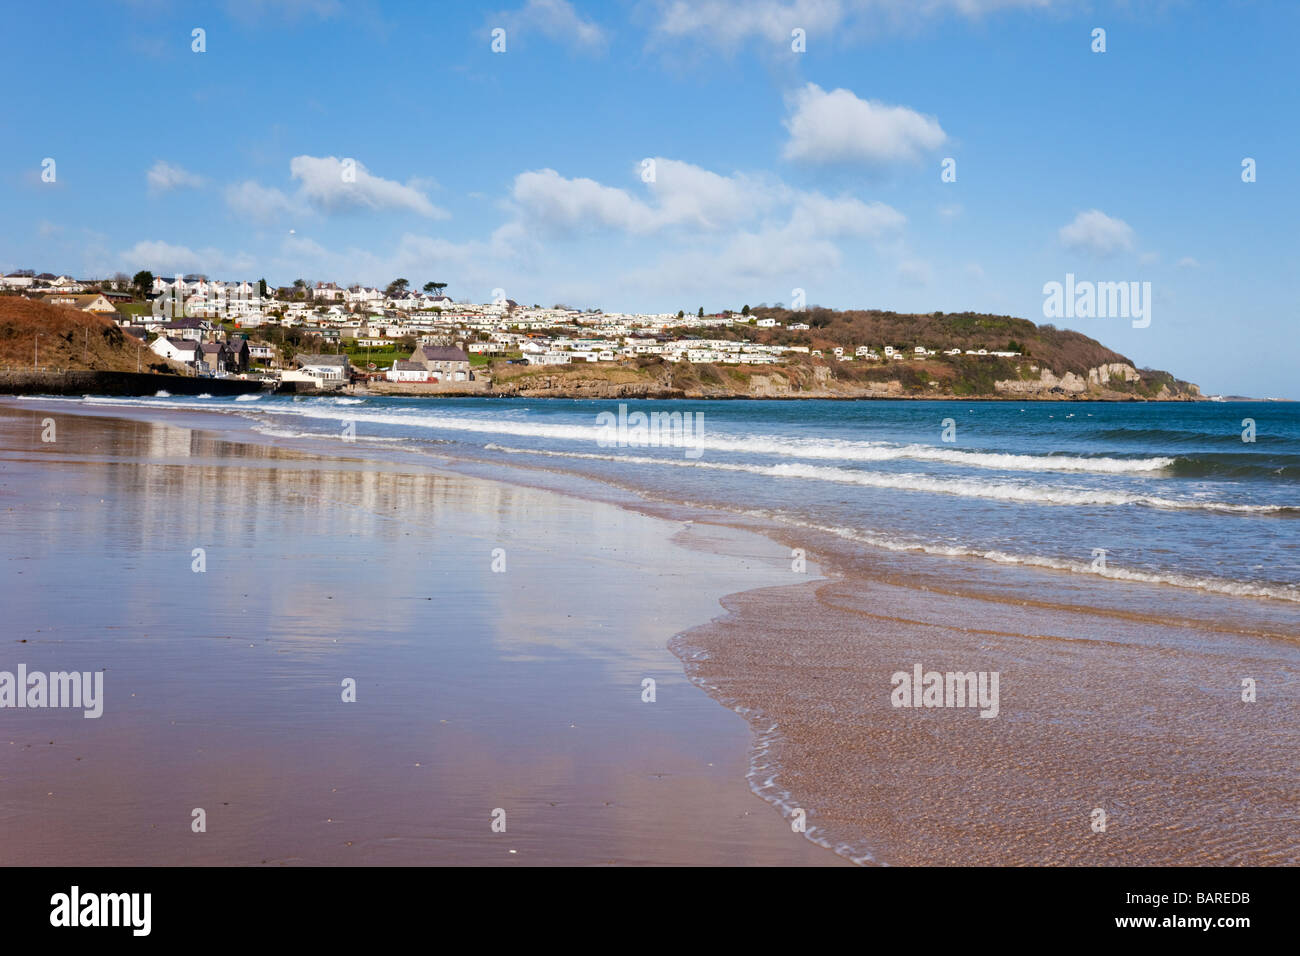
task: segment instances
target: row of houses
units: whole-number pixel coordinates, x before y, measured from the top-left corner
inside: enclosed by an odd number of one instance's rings
[[[0,274],[0,289],[15,291],[35,291],[46,290],[70,293],[81,293],[87,288],[87,284],[66,275],[57,275],[50,273],[37,274],[29,270],[25,270],[7,274]]]
[[[473,380],[468,353],[460,347],[419,345],[408,359],[396,361],[385,374],[385,379],[392,382],[415,383],[435,383],[468,382]],[[306,382],[321,388],[339,387],[350,381],[353,370],[346,354],[309,354],[303,353],[293,357],[297,370],[281,373],[281,382]]]
[[[194,368],[197,374],[221,377],[246,373],[253,358],[253,347],[243,338],[234,338],[223,341],[206,341],[187,338],[175,338],[160,334],[149,346],[150,350],[166,359],[181,362]]]
[[[412,291],[387,293],[376,288],[319,281],[304,289],[279,290],[303,297],[290,301],[261,294],[263,283],[246,281],[224,282],[197,275],[153,279],[153,315],[117,317],[122,326],[137,322],[146,332],[182,346],[158,345],[163,351],[197,355],[185,342],[213,339],[216,318],[232,320],[236,329],[249,330],[271,323],[308,330],[330,344],[352,339],[364,347],[383,348],[408,337],[433,348],[448,340],[468,340],[468,353],[489,356],[518,356],[530,364],[561,365],[579,362],[609,362],[654,355],[671,362],[769,364],[802,354],[822,358],[822,350],[799,346],[705,337],[709,328],[741,325],[769,330],[782,327],[775,319],[726,312],[715,315],[613,313],[524,305],[499,296],[489,303],[454,303],[448,296]],[[18,274],[0,277],[0,286],[12,278],[27,296],[110,315],[128,294],[110,291],[87,293],[69,276]],[[388,374],[397,381],[454,380],[458,373],[470,378],[468,360],[444,358],[458,367],[433,367],[425,357],[413,356],[395,364]],[[895,361],[927,359],[940,352],[920,345],[910,349],[864,346],[830,348],[826,353],[839,361]],[[945,357],[966,356],[1020,357],[1018,352],[952,348],[942,352]],[[226,369],[240,366],[215,355],[197,357],[195,367]],[[790,322],[790,331],[809,331],[808,322]]]

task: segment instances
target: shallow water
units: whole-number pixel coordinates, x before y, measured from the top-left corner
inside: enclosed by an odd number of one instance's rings
[[[626,402],[627,413],[681,413],[696,426],[687,439],[679,431],[648,447],[649,432],[626,428],[621,446],[600,415],[617,416],[619,403],[545,400],[439,400],[356,397],[301,399],[267,396],[257,399],[87,399],[98,406],[200,409],[250,417],[258,430],[275,437],[314,436],[338,441],[349,427],[361,444],[396,446],[593,476],[657,497],[756,513],[792,526],[827,532],[857,546],[1040,567],[1113,580],[1168,585],[1196,593],[1253,596],[1300,604],[1300,405],[1292,403],[856,402],[806,401]],[[1177,606],[1178,591],[1163,592]]]

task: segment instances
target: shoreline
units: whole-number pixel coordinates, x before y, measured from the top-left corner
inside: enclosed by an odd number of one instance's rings
[[[837,393],[725,394],[658,392],[639,394],[606,394],[578,391],[522,390],[515,392],[478,391],[474,392],[443,391],[426,393],[410,392],[391,393],[352,388],[345,391],[320,391],[309,393],[314,397],[337,395],[394,398],[472,398],[582,401],[634,400],[647,401],[832,401],[848,402],[863,401],[970,402],[1059,402],[1112,404],[1128,402],[1139,404],[1154,403],[1162,404],[1214,401],[1203,397],[1188,397],[1164,399],[1123,396],[1114,398],[1055,396],[982,396],[882,394],[847,395]],[[1287,399],[1225,399],[1223,403],[1231,401],[1246,402],[1268,401],[1285,402],[1294,401]]]
[[[864,598],[865,579],[845,577],[814,584],[752,590],[725,598],[728,615],[674,638],[673,648],[696,685],[749,722],[752,738],[751,788],[787,817],[799,805],[819,842],[853,862],[887,865],[1026,866],[1104,866],[1297,865],[1300,857],[1292,798],[1300,736],[1289,723],[1300,684],[1300,657],[1294,646],[1250,642],[1235,635],[1186,635],[1169,628],[1174,643],[1145,644],[1150,629],[1135,624],[1099,637],[1082,614],[1026,615],[1008,622],[1005,607],[983,608],[974,600],[939,608],[916,594],[906,609],[873,614],[871,604],[908,600],[896,588],[876,587]],[[890,675],[916,663],[941,671],[994,670],[1002,673],[1002,711],[994,721],[964,710],[900,710],[890,706]],[[1241,674],[1255,674],[1274,696],[1265,709],[1239,700]],[[772,623],[760,634],[747,625],[757,619]],[[1098,809],[1107,828],[1093,829]]]
[[[428,719],[416,715],[426,710],[410,695],[420,688],[403,675],[392,702],[383,704],[387,721],[373,727],[338,724],[337,707],[314,713],[345,740],[358,739],[346,747],[369,768],[364,775],[323,791],[354,794],[348,797],[303,796],[339,775],[337,754],[321,754],[324,761],[292,745],[302,732],[304,715],[295,709],[268,720],[268,703],[260,693],[250,698],[240,689],[244,671],[232,653],[262,658],[267,651],[289,657],[273,671],[302,707],[321,680],[320,667],[335,655],[356,656],[358,638],[351,629],[326,628],[338,635],[337,650],[326,641],[318,652],[281,632],[282,611],[251,627],[248,647],[218,631],[196,644],[186,628],[169,625],[171,600],[159,609],[156,598],[119,618],[108,607],[76,626],[76,601],[67,597],[57,609],[23,600],[11,606],[11,633],[31,667],[65,665],[68,652],[108,661],[108,706],[103,720],[69,723],[53,712],[29,711],[10,731],[23,756],[0,790],[0,816],[12,828],[25,819],[36,839],[23,838],[21,828],[12,830],[11,858],[41,862],[167,864],[194,862],[225,864],[363,863],[576,864],[834,865],[843,862],[796,834],[752,799],[742,782],[749,729],[692,688],[666,645],[672,635],[722,611],[718,599],[753,578],[770,580],[773,549],[760,538],[726,529],[684,527],[610,506],[498,481],[484,481],[423,466],[426,476],[416,475],[403,463],[373,461],[362,455],[347,458],[283,448],[271,437],[225,427],[190,431],[196,416],[153,413],[151,420],[102,414],[60,416],[60,465],[53,471],[37,457],[54,449],[0,455],[0,500],[10,512],[6,542],[10,572],[27,574],[12,581],[29,588],[39,583],[30,576],[41,572],[21,556],[15,494],[32,496],[30,505],[18,506],[43,525],[53,519],[36,516],[45,495],[65,496],[59,489],[83,487],[90,491],[81,504],[100,512],[98,484],[125,470],[168,475],[167,482],[196,480],[217,487],[258,489],[256,497],[302,501],[291,508],[305,516],[347,502],[347,488],[381,487],[445,489],[440,496],[451,493],[483,515],[478,521],[450,510],[439,522],[441,542],[483,540],[482,551],[498,536],[526,536],[510,546],[510,572],[502,577],[447,568],[455,593],[476,595],[464,638],[452,639],[467,662],[481,658],[480,642],[486,638],[503,649],[501,663],[472,664],[471,673],[483,672],[485,676],[446,683],[464,664],[436,679],[434,699],[447,698]],[[108,847],[97,841],[109,822],[114,832],[140,835],[141,823],[175,812],[175,803],[188,801],[181,791],[190,788],[168,770],[135,753],[131,737],[146,745],[157,735],[172,741],[160,748],[173,751],[177,736],[201,742],[203,752],[218,753],[225,769],[214,778],[208,758],[183,760],[206,782],[200,789],[223,788],[237,791],[228,803],[255,809],[254,819],[238,824],[225,820],[222,827],[247,828],[234,842],[197,851],[181,850],[186,842],[178,833],[163,839],[146,823],[147,838],[139,845]],[[283,560],[298,550],[291,536],[286,553],[273,565],[262,564],[249,551],[243,560],[254,562],[239,573],[248,584],[271,573],[277,582],[268,599],[271,607],[306,584],[324,604],[330,591],[373,578],[308,549],[318,570],[308,579],[295,583],[294,567]],[[411,548],[397,526],[359,499],[360,510],[344,509],[345,520],[377,529],[360,543],[358,553],[385,554],[381,567],[401,578],[392,547]],[[418,813],[442,822],[423,834],[407,810],[414,795],[411,767],[431,766],[440,785],[431,794],[450,806]],[[259,736],[271,734],[271,748],[298,797],[269,799],[285,787],[272,767],[252,776],[238,766],[261,758],[239,754]],[[366,653],[415,674],[425,668],[412,659],[403,626],[383,625],[381,632],[396,639]],[[497,804],[509,804],[518,836],[508,843],[520,853],[504,856],[505,837],[493,845],[486,812]],[[28,766],[39,736],[48,736],[60,751],[70,746],[88,759],[53,768],[45,762]],[[524,605],[502,605],[501,617],[485,616],[476,609],[485,600],[490,606],[498,581],[520,589]],[[246,724],[246,718],[227,714],[214,719],[200,717],[227,693],[243,701],[242,707],[261,717],[261,724]],[[446,755],[424,753],[416,740],[432,732],[439,738],[469,732],[481,724],[470,750],[459,744],[440,744]],[[577,607],[564,607],[564,595],[595,589],[604,594],[608,609],[583,607],[584,626],[574,628]],[[150,564],[152,550],[170,551],[183,557],[167,557],[184,576],[175,583],[201,581],[190,574],[188,547],[154,545],[129,561]],[[553,730],[546,729],[551,693],[537,690],[559,680],[561,686],[576,679],[580,682],[561,692],[566,719]],[[95,808],[95,793],[122,791],[123,773],[151,789],[136,801],[111,799]],[[142,612],[157,619],[122,646],[104,645],[92,635],[141,629],[131,623]],[[690,582],[690,591],[667,604],[657,601],[654,592],[677,577]],[[199,708],[165,702],[175,693],[161,694],[160,681],[200,696]],[[641,677],[648,672],[658,678],[658,701],[653,709],[639,698]],[[10,423],[41,415],[40,410],[0,406],[0,422]],[[24,493],[14,482],[18,474],[47,476]],[[565,547],[566,560],[561,566],[544,559],[550,545]],[[352,832],[347,842],[328,837],[341,818]],[[359,679],[373,701],[375,682],[390,684],[378,673]],[[465,789],[478,793],[488,787],[481,799],[470,800],[478,808],[465,818]],[[145,505],[135,496],[115,499],[114,511]],[[104,730],[123,719],[132,728],[104,740]],[[375,749],[357,746],[379,731],[388,742]],[[585,542],[577,529],[590,528],[593,518],[603,533]],[[357,659],[349,666],[370,673],[380,662]],[[287,832],[273,837],[257,836],[273,821]],[[542,606],[527,598],[539,584],[549,601]],[[89,732],[99,741],[93,751],[77,743]],[[241,463],[257,469],[271,468],[269,485]],[[156,500],[148,507],[173,513],[177,505]],[[485,767],[480,748],[502,753]],[[393,590],[386,577],[374,580],[370,589]],[[514,779],[505,789],[515,794],[513,800],[500,797],[500,782]],[[252,498],[241,505],[249,514],[263,512]],[[209,573],[216,569],[216,546],[208,547]],[[149,463],[130,458],[132,449],[145,449]],[[167,720],[148,717],[150,711],[188,729],[167,729]],[[594,684],[581,677],[588,673],[609,672]],[[252,850],[265,837],[277,850]],[[485,710],[478,697],[502,701]],[[353,617],[348,603],[331,608]],[[11,424],[0,429],[13,446]],[[74,614],[73,623],[57,623],[62,614]],[[501,510],[489,502],[520,502]],[[534,672],[521,685],[513,674]],[[135,699],[122,700],[126,681]],[[86,848],[99,846],[98,854],[88,859]],[[207,592],[190,588],[185,590],[192,598]],[[170,635],[161,646],[152,644],[165,632]],[[424,497],[419,493],[408,501],[413,507]],[[29,826],[40,819],[48,822],[33,831]],[[420,600],[417,592],[397,605]],[[447,773],[466,778],[454,785]],[[382,791],[375,791],[376,781],[387,781]],[[537,739],[527,746],[514,738]],[[506,721],[503,714],[516,711],[519,715]],[[92,475],[90,486],[77,473]],[[290,489],[298,487],[309,495],[305,498]],[[120,435],[106,446],[105,435]],[[495,514],[498,530],[487,525]],[[521,628],[504,623],[518,618]],[[55,505],[55,516],[68,507]],[[69,637],[49,640],[62,631]]]
[[[1069,760],[1056,753],[1063,743],[1050,733],[1053,701],[1072,700],[1076,734],[1143,752],[1153,747],[1149,733],[1128,726],[1114,695],[1126,680],[1152,680],[1165,689],[1165,707],[1177,692],[1161,683],[1163,663],[1174,652],[1200,668],[1199,687],[1219,682],[1218,696],[1200,701],[1205,722],[1227,721],[1233,668],[1224,661],[1253,660],[1268,677],[1274,698],[1255,714],[1233,714],[1233,728],[1199,744],[1213,776],[1199,790],[1211,813],[1224,813],[1221,783],[1227,757],[1247,753],[1275,779],[1299,771],[1278,747],[1297,746],[1277,709],[1294,706],[1300,673],[1297,649],[1281,632],[1262,631],[1263,641],[1216,627],[1221,614],[1165,622],[1117,607],[1018,601],[1014,594],[968,593],[887,569],[888,555],[866,568],[831,559],[815,546],[808,549],[829,577],[794,584],[752,583],[720,597],[723,613],[680,631],[667,643],[690,682],[747,722],[748,788],[785,818],[796,804],[808,810],[808,840],[852,862],[970,864],[1296,862],[1300,856],[1277,831],[1277,795],[1270,789],[1256,817],[1237,817],[1232,825],[1256,836],[1255,850],[1227,840],[1218,857],[1190,858],[1161,838],[1150,820],[1178,812],[1145,790],[1136,805],[1145,828],[1126,849],[1100,851],[1087,828],[1066,832],[1063,806],[1080,799],[1078,767],[1093,766],[1092,778],[1103,779],[1111,758],[1095,748],[1065,747]],[[984,810],[1016,818],[1019,836],[1004,831],[992,845],[957,795],[980,787],[961,764],[950,766],[936,796],[899,777],[889,760],[900,756],[909,768],[944,766],[947,751],[928,749],[937,728],[877,705],[888,695],[888,674],[915,661],[939,662],[963,646],[969,657],[952,663],[964,669],[993,650],[1049,687],[1020,715],[989,724],[1029,724],[1033,745],[1024,757],[1045,777],[1024,801],[1051,790],[1057,802],[1055,819],[998,804],[996,793],[984,793]],[[760,528],[702,507],[692,509],[633,496],[614,505],[652,517],[699,515],[699,525],[759,534],[785,547],[793,538],[775,527]],[[1078,699],[1051,664],[1062,645],[1073,650],[1066,673],[1109,673],[1098,700]],[[977,730],[926,713],[948,738],[948,747],[979,764],[983,750]],[[1127,767],[1131,775],[1159,766],[1166,792],[1176,787],[1179,769],[1163,761],[1158,746],[1146,763]],[[972,845],[950,856],[925,835],[943,829]],[[1248,721],[1267,720],[1272,713],[1280,744],[1267,747]],[[885,595],[883,605],[907,610],[883,615],[859,603],[862,593]],[[953,821],[966,818],[965,828],[926,815],[926,800],[947,805]],[[147,409],[148,415],[208,420],[213,413]],[[855,767],[834,769],[847,739]],[[923,824],[923,832],[900,835],[903,819]],[[118,409],[73,414],[121,419]],[[510,476],[491,479],[513,485],[521,472],[510,468]],[[823,739],[827,718],[835,728],[830,746]],[[888,802],[891,815],[870,809]],[[575,494],[578,501],[612,501]],[[1084,585],[1080,601],[1093,593]]]

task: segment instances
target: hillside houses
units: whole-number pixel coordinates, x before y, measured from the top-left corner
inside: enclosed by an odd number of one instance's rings
[[[470,380],[470,357],[462,348],[430,345],[420,345],[410,356],[409,363],[422,366],[428,373],[437,377],[438,381],[464,382]]]
[[[200,360],[200,342],[192,339],[173,338],[165,336],[160,336],[148,346],[152,351],[164,358],[196,366]]]
[[[427,285],[438,294],[403,288],[304,280],[265,294],[263,281],[214,279],[200,274],[155,277],[143,295],[131,296],[129,282],[78,280],[68,275],[20,270],[0,277],[0,294],[20,294],[111,316],[123,327],[140,327],[155,353],[190,366],[197,375],[271,375],[270,365],[285,380],[331,388],[375,375],[403,382],[466,382],[489,377],[485,367],[493,360],[555,366],[658,360],[675,363],[761,366],[790,361],[889,363],[1019,358],[1017,351],[942,347],[940,342],[850,342],[831,333],[824,322],[780,321],[771,314],[724,312],[713,314],[608,312],[526,304],[505,297],[485,302],[456,301],[441,293],[442,283]],[[352,359],[366,367],[354,370]]]
[[[72,293],[60,292],[43,295],[40,300],[49,304],[70,306],[83,311],[103,314],[116,313],[116,307],[106,296],[100,293]]]

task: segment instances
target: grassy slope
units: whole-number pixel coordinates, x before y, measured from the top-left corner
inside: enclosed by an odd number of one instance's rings
[[[37,360],[42,369],[86,369],[100,371],[137,371],[137,341],[121,331],[111,319],[63,306],[54,306],[14,296],[0,296],[0,366],[30,370],[33,366],[33,344],[38,334]],[[173,372],[184,371],[178,366],[170,364],[145,348],[139,366],[141,371]]]

